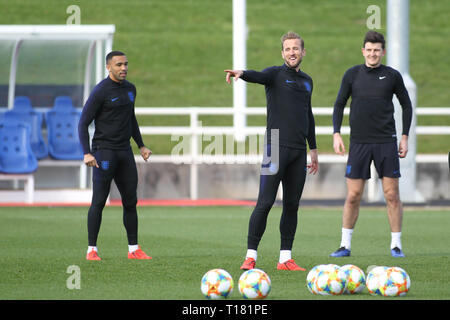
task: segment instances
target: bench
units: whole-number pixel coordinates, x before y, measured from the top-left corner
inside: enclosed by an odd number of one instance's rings
[[[24,181],[24,190],[26,194],[26,203],[33,203],[34,201],[34,175],[32,174],[4,174],[0,173],[0,180],[19,181]]]

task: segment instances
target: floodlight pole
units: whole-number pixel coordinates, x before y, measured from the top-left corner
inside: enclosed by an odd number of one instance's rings
[[[238,70],[246,70],[246,41],[247,37],[246,14],[246,0],[233,0],[233,69]],[[235,82],[233,80],[233,105],[234,111],[233,118],[235,133],[235,137],[236,141],[244,141],[245,139],[244,129],[246,126],[246,115],[244,112],[246,108],[246,82],[240,79]]]
[[[424,197],[416,190],[416,117],[415,112],[417,105],[417,88],[415,83],[409,73],[409,0],[387,0],[387,64],[401,73],[412,103],[413,111],[413,117],[410,129],[408,141],[408,153],[406,158],[400,159],[400,168],[402,177],[399,179],[400,193],[401,200],[407,202],[424,202]],[[397,138],[399,142],[402,135],[402,109],[395,95],[393,100],[395,111],[394,116],[396,124]]]

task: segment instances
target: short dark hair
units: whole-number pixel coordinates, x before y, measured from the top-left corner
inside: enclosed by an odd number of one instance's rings
[[[111,52],[107,54],[106,59],[106,64],[108,64],[111,59],[115,56],[125,56],[125,53],[124,53],[120,51],[111,51]]]
[[[304,48],[304,41],[301,37],[301,36],[296,33],[292,31],[289,31],[281,37],[281,47],[283,51],[283,45],[285,40],[292,39],[296,39],[300,40],[300,43],[303,50]]]
[[[364,39],[363,47],[365,47],[365,45],[367,42],[376,43],[381,43],[382,45],[382,49],[385,49],[385,40],[383,34],[377,32],[373,30],[371,30],[367,32]]]

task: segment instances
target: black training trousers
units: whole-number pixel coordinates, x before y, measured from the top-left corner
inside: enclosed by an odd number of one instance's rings
[[[306,164],[307,158],[305,149],[296,149],[280,146],[279,149],[279,159],[278,164],[271,163],[267,164],[274,170],[261,170],[259,193],[257,203],[250,217],[248,233],[248,249],[252,249],[256,250],[265,230],[268,214],[274,203],[280,182],[282,182],[283,194],[283,208],[280,222],[281,246],[280,250],[291,250],[294,239],[297,226],[297,219],[299,203],[305,182],[307,169]]]
[[[99,149],[93,153],[100,168],[93,167],[93,193],[91,205],[88,212],[88,219],[87,221],[89,246],[96,246],[97,240],[102,218],[102,212],[110,191],[110,186],[113,179],[116,184],[122,198],[123,212],[123,221],[127,234],[129,245],[137,245],[137,239],[138,222],[136,209],[137,201],[137,188],[138,178],[136,165],[131,148],[126,150],[121,150]]]

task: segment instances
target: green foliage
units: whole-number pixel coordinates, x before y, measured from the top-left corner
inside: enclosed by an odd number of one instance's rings
[[[186,106],[232,106],[232,88],[225,83],[223,70],[232,67],[232,1],[210,0],[127,0],[92,1],[52,0],[0,0],[0,11],[2,15],[2,24],[65,24],[69,14],[65,12],[69,5],[76,4],[81,8],[81,24],[115,24],[116,30],[113,48],[125,51],[130,61],[129,80],[135,83],[138,89],[137,106],[161,107]],[[248,47],[247,52],[247,68],[260,70],[268,66],[281,64],[280,47],[280,36],[288,30],[295,30],[304,37],[307,54],[301,67],[314,79],[313,107],[332,107],[338,91],[342,76],[346,69],[363,61],[360,51],[364,34],[367,30],[366,21],[369,15],[366,11],[369,5],[378,5],[381,10],[381,32],[386,33],[386,0],[361,1],[357,0],[332,1],[328,0],[303,1],[293,0],[247,0]],[[447,92],[450,79],[450,60],[448,39],[450,35],[450,21],[447,16],[450,9],[450,2],[443,0],[423,1],[410,1],[410,72],[418,87],[418,107],[445,107],[449,105]],[[448,153],[448,135],[442,139],[418,136],[418,153]],[[265,106],[264,87],[250,83],[247,96],[248,106]],[[170,141],[158,138],[146,138],[158,141],[150,147],[170,154]],[[319,147],[321,152],[332,153],[331,137],[321,137]],[[163,116],[152,122],[156,125],[168,124]],[[442,116],[430,116],[430,126]],[[323,125],[331,125],[331,116],[325,118]],[[223,124],[228,120],[216,120]],[[180,120],[177,125],[181,125],[184,120]],[[428,140],[438,140],[430,144]]]

